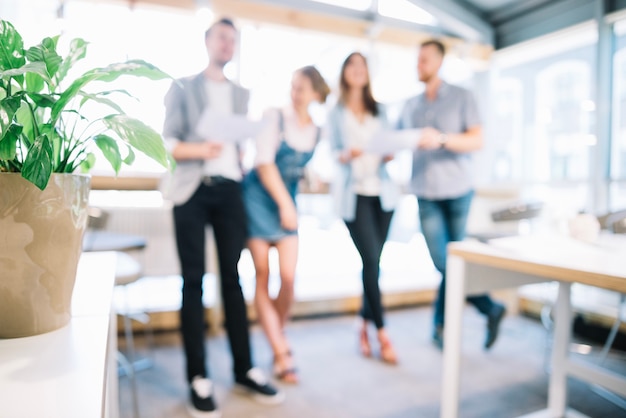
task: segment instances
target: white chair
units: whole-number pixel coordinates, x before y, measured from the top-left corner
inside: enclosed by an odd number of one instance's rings
[[[123,295],[121,302],[115,301],[113,307],[117,315],[123,319],[124,327],[124,336],[126,347],[126,355],[118,349],[117,356],[120,376],[127,375],[130,381],[134,417],[139,418],[139,409],[137,392],[136,373],[153,365],[152,359],[148,357],[138,358],[136,352],[132,323],[133,319],[143,324],[150,352],[153,345],[153,334],[148,315],[144,312],[132,310],[128,290],[128,286],[143,278],[143,270],[141,264],[128,253],[125,249],[141,249],[145,244],[138,244],[141,240],[121,234],[118,236],[113,233],[103,233],[109,217],[107,212],[99,208],[91,207],[89,211],[88,230],[84,237],[83,251],[115,251],[116,257],[115,285]],[[116,249],[117,243],[121,243],[121,251]]]

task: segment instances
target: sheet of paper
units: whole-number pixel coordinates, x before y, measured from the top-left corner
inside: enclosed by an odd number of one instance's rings
[[[229,114],[222,114],[209,109],[205,109],[196,127],[196,133],[207,140],[236,143],[246,139],[256,137],[264,126],[264,122],[249,120],[245,115]]]
[[[382,130],[376,133],[364,151],[369,153],[373,153],[385,155],[393,154],[400,151],[416,149],[416,145],[421,135],[421,129],[405,129],[403,130]]]

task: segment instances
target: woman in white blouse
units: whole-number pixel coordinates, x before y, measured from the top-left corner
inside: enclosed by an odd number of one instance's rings
[[[256,271],[256,282],[255,305],[262,326],[274,353],[274,370],[277,378],[288,383],[298,383],[298,378],[291,352],[284,330],[294,297],[294,280],[298,250],[296,197],[298,184],[303,174],[304,167],[312,156],[320,135],[320,130],[313,122],[308,109],[313,101],[324,102],[330,89],[316,68],[308,66],[295,72],[292,79],[291,94],[291,105],[283,109],[273,109],[265,112],[266,127],[257,139],[257,151],[255,167],[244,179],[243,192],[248,220],[249,239],[248,245]],[[277,296],[273,300],[268,291],[269,273],[269,250],[273,245],[278,251],[281,285]]]
[[[386,363],[397,364],[397,357],[384,326],[383,310],[379,285],[379,262],[399,193],[397,186],[392,182],[386,170],[386,163],[393,157],[365,152],[375,134],[386,128],[387,124],[384,108],[374,100],[371,90],[369,74],[366,59],[362,54],[355,52],[348,56],[342,66],[340,80],[340,95],[338,103],[329,115],[329,138],[339,162],[340,169],[333,186],[333,193],[339,216],[343,219],[362,260],[363,299],[360,314],[362,320],[359,327],[359,343],[361,354],[370,358],[372,351],[368,336],[368,321],[376,326],[381,358]]]

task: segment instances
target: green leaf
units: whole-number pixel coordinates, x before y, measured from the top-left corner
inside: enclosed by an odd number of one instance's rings
[[[56,80],[59,82],[63,80],[67,74],[70,68],[72,68],[74,64],[84,58],[85,58],[88,44],[87,42],[80,38],[76,38],[71,41],[70,46],[70,50],[67,55],[63,60],[58,70],[57,75],[58,79]]]
[[[125,113],[121,107],[116,103],[110,99],[102,97],[98,94],[89,94],[82,91],[78,94],[84,98],[81,101],[81,106],[86,102],[91,100],[108,106],[120,113]]]
[[[44,85],[44,79],[41,75],[32,72],[28,72],[25,77],[26,83],[26,89],[31,92],[39,92],[43,89]]]
[[[11,160],[15,159],[17,150],[16,145],[22,130],[22,126],[16,124],[12,124],[8,129],[4,136],[0,141],[0,160]]]
[[[126,165],[130,165],[129,166],[133,164],[135,160],[135,154],[132,148],[133,147],[127,146],[127,155],[125,159],[123,161]]]
[[[21,101],[20,97],[10,96],[0,100],[0,140],[2,140],[9,129],[13,123],[13,119],[14,115],[20,107]]]
[[[45,80],[49,82],[50,81],[46,67],[45,63],[41,62],[31,62],[33,63],[28,63],[18,68],[15,68],[3,71],[0,71],[0,78],[4,78],[13,77],[30,73],[35,73],[42,77]]]
[[[56,123],[61,113],[65,107],[81,90],[85,85],[92,81],[97,80],[108,82],[113,81],[122,75],[142,76],[150,79],[157,80],[171,77],[153,65],[141,60],[132,60],[127,62],[109,65],[109,66],[88,71],[74,81],[68,89],[63,92],[52,109],[51,114],[51,120]]]
[[[92,81],[97,79],[99,75],[93,72],[89,72],[84,74],[80,77],[75,80],[60,96],[54,106],[52,107],[50,119],[53,124],[56,124],[61,113],[67,105],[81,90],[86,84]]]
[[[116,174],[118,174],[122,164],[122,160],[119,148],[116,140],[109,136],[102,134],[96,136],[93,138],[95,142],[98,147],[102,152],[104,156],[109,162],[114,170]]]
[[[45,134],[49,140],[52,147],[52,163],[53,171],[60,172],[58,171],[64,172],[64,170],[59,170],[59,167],[61,155],[61,149],[62,149],[64,140],[59,134],[56,128],[49,124],[42,124],[39,128],[40,134]]]
[[[142,152],[166,168],[170,169],[170,162],[167,156],[168,154],[165,148],[161,135],[142,122],[126,115],[110,115],[102,119],[104,125],[113,131],[124,141],[137,150]]]
[[[40,45],[29,48],[26,52],[26,58],[31,62],[43,62],[46,67],[48,76],[51,78],[55,76],[62,62],[62,58],[56,51],[56,41],[51,38],[45,38]]]
[[[106,67],[95,69],[91,71],[99,74],[98,80],[109,82],[113,81],[122,75],[126,75],[144,77],[154,80],[173,78],[155,66],[143,60],[129,60],[129,61],[121,63],[112,64]]]
[[[4,20],[0,20],[0,70],[5,70],[22,67],[25,64],[25,60],[23,48],[23,39],[10,22]]]
[[[32,115],[28,106],[26,103],[22,102],[21,107],[16,111],[15,115],[15,119],[17,123],[23,126],[22,134],[27,137],[27,146],[34,140]]]
[[[52,95],[47,94],[29,93],[28,95],[38,107],[46,107],[50,108],[56,103],[57,99]]]
[[[25,159],[22,171],[22,177],[36,185],[39,189],[43,190],[47,185],[53,170],[53,150],[51,142],[45,134],[39,136],[31,146]]]
[[[83,173],[86,173],[90,171],[93,167],[95,165],[96,159],[95,155],[93,153],[89,153],[85,159],[80,163],[80,168]]]

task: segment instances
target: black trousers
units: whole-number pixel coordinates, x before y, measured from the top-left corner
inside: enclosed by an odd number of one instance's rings
[[[379,285],[380,259],[384,244],[386,240],[393,212],[387,212],[383,210],[378,196],[367,196],[357,195],[356,213],[353,221],[345,222],[354,243],[361,257],[363,266],[362,274],[363,286],[363,298],[361,315],[364,319],[373,321],[377,329],[384,328],[383,310]]]
[[[232,181],[225,181],[208,186],[202,183],[187,203],[174,207],[174,221],[177,247],[183,279],[182,296],[182,304],[180,312],[181,328],[186,359],[186,367],[187,377],[190,382],[195,375],[209,376],[207,365],[205,346],[205,313],[202,298],[202,284],[205,271],[205,225],[210,224],[213,228],[218,256],[222,299],[223,303],[226,329],[232,355],[235,377],[243,377],[252,366],[247,313],[246,306],[239,280],[237,265],[246,239],[246,218],[239,183]]]

